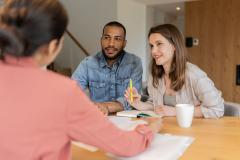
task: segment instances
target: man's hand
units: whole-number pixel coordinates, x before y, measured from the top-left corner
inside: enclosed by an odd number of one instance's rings
[[[107,103],[101,102],[95,102],[95,104],[102,113],[106,116],[109,114],[109,111]]]
[[[99,110],[105,114],[103,115],[107,115],[106,116],[110,114],[110,113],[114,113],[124,110],[123,105],[122,107],[121,103],[117,102],[95,102],[95,105],[98,106]]]

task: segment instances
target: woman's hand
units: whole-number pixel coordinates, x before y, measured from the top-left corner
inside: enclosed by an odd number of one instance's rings
[[[154,112],[162,116],[176,116],[176,108],[174,107],[162,105],[158,106],[157,105],[154,109]]]
[[[149,128],[155,133],[157,133],[161,130],[163,125],[162,123],[162,119],[160,116],[159,118],[153,117],[147,117],[142,119],[145,120],[148,124]]]
[[[139,102],[140,102],[141,98],[141,95],[139,95],[137,89],[133,87],[132,90],[132,100],[134,101],[131,101],[131,88],[130,90],[129,86],[127,90],[125,90],[125,94],[124,95],[129,104],[133,105]]]

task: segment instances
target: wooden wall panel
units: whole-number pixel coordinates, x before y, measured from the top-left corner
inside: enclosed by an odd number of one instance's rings
[[[185,5],[185,35],[187,36],[194,37],[199,39],[199,45],[188,49],[189,58],[191,62],[197,65],[207,73],[209,77],[213,80],[217,88],[222,91],[225,100],[240,103],[240,86],[236,86],[236,65],[240,63],[240,0],[204,0],[200,1],[186,2]]]
[[[240,66],[240,2],[239,0],[235,0],[233,4],[233,11],[234,15],[233,22],[234,31],[233,36],[234,34],[233,43],[233,51],[234,49],[233,56],[234,57],[233,60],[234,64],[239,64]],[[239,102],[240,100],[240,86],[236,87],[233,84],[233,91],[235,94],[233,96],[233,100],[237,102]],[[236,69],[236,66],[235,67]]]

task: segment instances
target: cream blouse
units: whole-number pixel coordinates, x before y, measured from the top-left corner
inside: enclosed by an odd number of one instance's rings
[[[199,106],[200,104],[202,112],[205,118],[218,118],[223,116],[224,112],[224,101],[221,95],[222,95],[220,91],[216,89],[213,82],[208,78],[207,74],[200,69],[200,68],[195,65],[188,62],[187,64],[185,85],[184,83],[183,87],[180,90],[176,92],[176,103],[187,103],[192,104],[195,106]],[[152,82],[152,75],[149,76],[148,85],[148,92],[150,96],[148,102],[152,103],[153,107],[160,105],[163,105],[163,98],[165,91],[165,85],[164,80],[163,78],[159,79],[159,86],[156,88],[153,87]]]

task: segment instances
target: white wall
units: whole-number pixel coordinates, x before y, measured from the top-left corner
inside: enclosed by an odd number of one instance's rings
[[[157,9],[156,7],[154,10],[154,24],[157,25],[161,24],[168,23],[175,25],[183,34],[184,32],[184,16],[182,15],[173,15],[165,12],[161,12],[163,11]]]
[[[178,16],[177,19],[177,25],[180,31],[184,34],[185,34],[185,19],[184,15],[180,15],[182,16]]]
[[[164,24],[165,22],[165,13],[159,10],[155,9],[154,10],[154,17],[153,15],[154,19],[154,25]]]
[[[117,16],[116,9],[117,11],[117,0],[100,0],[102,1],[96,0],[60,0],[65,6],[68,12],[70,20],[70,23],[68,28],[84,47],[90,54],[94,54],[100,50],[100,38],[102,31],[103,26],[109,21],[116,20]],[[62,51],[56,60],[56,65],[64,67],[70,67],[74,70],[82,59],[84,55],[81,51],[69,38],[70,37],[65,36],[65,45]]]
[[[153,27],[155,24],[154,15],[154,11],[155,11],[153,7],[149,6],[147,6],[147,15],[146,30],[146,35],[148,35],[148,33],[151,27]],[[146,75],[148,78],[148,74],[150,73],[150,66],[152,58],[150,52],[149,44],[148,41],[148,37],[145,38],[147,38],[146,47],[146,72],[147,70]]]
[[[117,3],[117,17],[119,22],[123,23],[123,25],[125,25],[127,33],[127,42],[126,51],[133,53],[137,55],[142,59],[143,69],[143,80],[145,81],[147,76],[146,75],[147,67],[146,69],[147,64],[146,59],[146,46],[147,42],[146,29],[146,14],[147,12],[146,5],[134,1],[124,0],[118,0]]]

